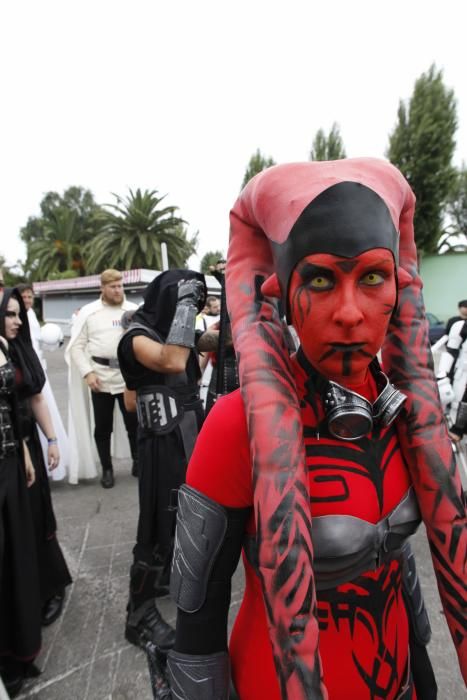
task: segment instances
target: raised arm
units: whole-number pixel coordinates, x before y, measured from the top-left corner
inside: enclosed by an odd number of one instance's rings
[[[133,341],[133,349],[136,359],[147,368],[155,371],[169,374],[182,372],[185,368],[191,349],[195,347],[195,327],[199,301],[204,293],[204,287],[198,279],[180,280],[178,287],[178,298],[174,316],[165,344],[142,335],[134,336]]]

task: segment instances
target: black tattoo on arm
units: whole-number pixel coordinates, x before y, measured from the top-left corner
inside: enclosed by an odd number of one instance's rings
[[[206,330],[200,337],[197,343],[197,349],[201,352],[209,352],[218,350],[219,330]]]

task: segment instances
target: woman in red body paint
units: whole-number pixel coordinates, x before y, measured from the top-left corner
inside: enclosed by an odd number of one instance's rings
[[[425,615],[408,620],[413,608],[420,609],[419,591],[402,583],[416,577],[406,541],[424,517],[443,603],[465,679],[465,593],[463,574],[465,555],[465,506],[431,371],[412,230],[413,196],[399,172],[387,163],[364,159],[320,164],[297,164],[268,169],[249,184],[234,207],[228,267],[228,294],[235,346],[240,358],[241,390],[217,402],[199,438],[180,498],[171,590],[179,606],[175,650],[169,654],[169,677],[174,698],[228,698],[229,662],[226,627],[231,577],[243,545],[247,588],[229,646],[232,676],[240,700],[272,699],[391,700],[436,697],[436,687],[423,647],[428,635]],[[289,362],[272,297],[282,297],[302,346]],[[380,347],[393,387],[374,358]]]

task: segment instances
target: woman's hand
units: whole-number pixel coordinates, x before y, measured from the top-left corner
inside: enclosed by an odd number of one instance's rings
[[[27,485],[28,489],[35,481],[35,470],[31,460],[29,450],[26,443],[23,441],[24,456],[25,466],[25,470]]]
[[[49,471],[52,471],[57,468],[60,460],[60,456],[59,451],[57,444],[49,444],[48,449],[48,461]]]

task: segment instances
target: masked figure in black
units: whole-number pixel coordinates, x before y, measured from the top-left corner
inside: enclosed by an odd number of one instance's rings
[[[174,631],[162,618],[156,606],[155,598],[168,594],[168,584],[172,546],[177,489],[184,482],[187,464],[203,419],[203,410],[198,387],[200,373],[196,345],[195,319],[204,304],[206,293],[204,275],[187,270],[170,270],[159,275],[147,288],[144,304],[134,315],[130,327],[119,342],[118,355],[121,370],[127,386],[126,402],[129,409],[133,400],[138,416],[138,449],[140,510],[133,564],[131,568],[126,638],[132,643],[143,646],[148,642],[156,644],[159,649],[166,650],[173,645]]]

